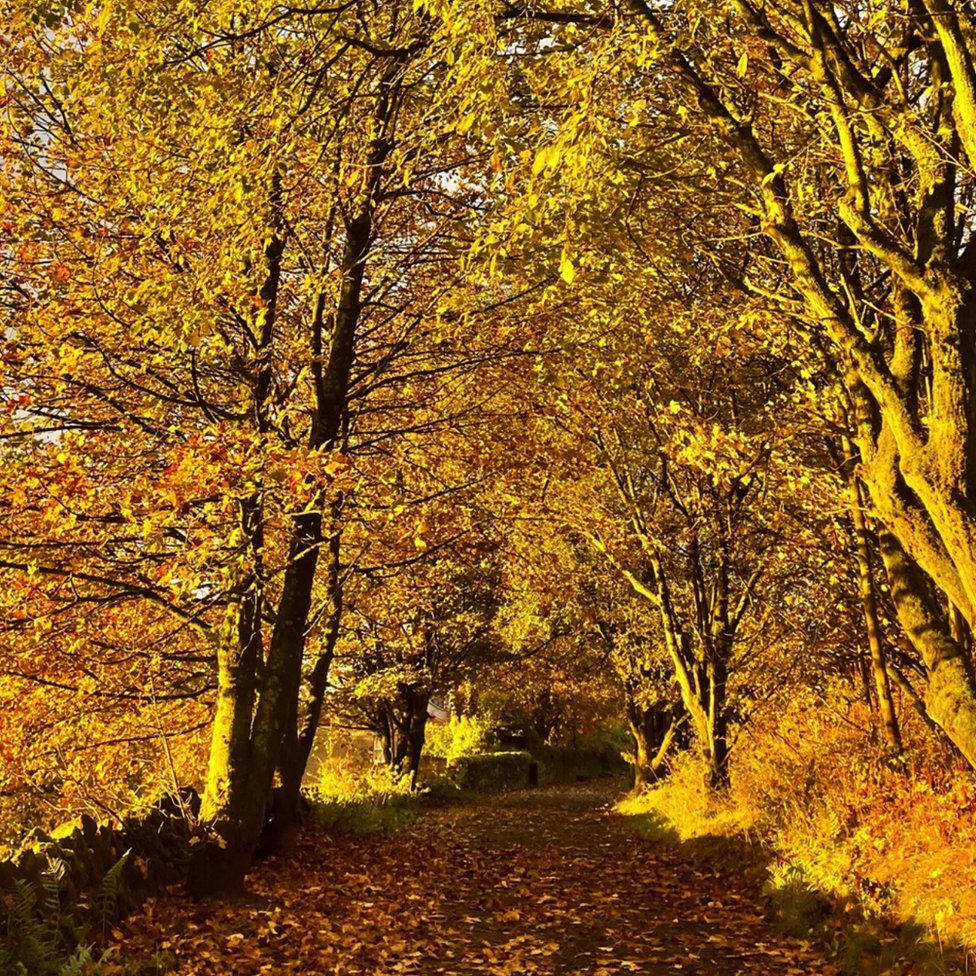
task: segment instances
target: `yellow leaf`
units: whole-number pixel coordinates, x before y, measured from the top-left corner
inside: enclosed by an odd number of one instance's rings
[[[572,261],[567,254],[564,253],[561,260],[559,269],[561,278],[568,284],[572,284],[576,275],[576,269]]]

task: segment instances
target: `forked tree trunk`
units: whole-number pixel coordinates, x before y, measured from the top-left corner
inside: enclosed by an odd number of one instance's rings
[[[310,544],[309,531],[314,527],[300,515],[292,543],[290,559],[250,727],[235,726],[241,738],[228,750],[211,751],[207,786],[201,808],[201,819],[213,826],[216,840],[197,846],[190,871],[190,891],[198,897],[237,893],[243,886],[244,879],[260,840],[272,795],[272,785],[288,721],[293,719],[301,677],[302,653],[315,565],[315,548]],[[227,699],[236,718],[240,715],[242,701],[232,688],[221,687],[218,695]],[[225,763],[227,756],[239,757],[237,762]],[[214,740],[224,737],[215,726]]]
[[[671,704],[659,702],[650,707],[643,707],[628,696],[627,705],[628,726],[634,741],[633,765],[634,791],[640,792],[660,779],[669,750],[676,739],[681,720],[680,711]]]
[[[759,576],[759,570],[755,571],[741,593],[739,605],[732,611],[728,598],[729,578],[727,562],[723,562],[713,579],[716,594],[713,602],[706,602],[699,589],[696,604],[698,620],[707,625],[696,628],[694,632],[680,621],[671,595],[669,583],[660,559],[655,557],[653,563],[655,590],[652,594],[643,586],[637,591],[651,596],[659,611],[667,650],[672,662],[683,705],[706,769],[705,786],[711,791],[723,792],[729,784],[728,706],[727,698],[728,670],[736,634],[746,603]],[[697,558],[697,547],[691,555]]]
[[[297,708],[317,565],[323,538],[323,509],[327,503],[324,487],[319,486],[319,503],[306,507],[295,516],[276,618],[256,695],[237,674],[244,656],[236,646],[219,654],[218,707],[201,818],[212,826],[217,840],[197,847],[191,868],[190,889],[197,897],[239,892],[257,848],[271,804],[273,780],[284,749],[296,749],[288,758],[287,788],[289,793],[283,808],[283,825],[293,818],[300,780],[298,747],[286,742],[296,734]],[[396,108],[392,85],[400,65],[394,59],[383,76],[375,117],[380,135],[371,142],[365,167],[366,181],[360,207],[348,222],[341,264],[342,279],[327,352],[322,347],[323,305],[320,301],[312,331],[317,350],[313,364],[316,409],[308,441],[313,449],[325,450],[336,447],[346,413],[355,342],[362,311],[365,268],[373,237],[374,219],[383,167],[392,147],[385,134]],[[274,238],[269,245],[269,264],[276,281],[280,273],[281,243]],[[270,306],[264,322],[268,333],[273,317]]]

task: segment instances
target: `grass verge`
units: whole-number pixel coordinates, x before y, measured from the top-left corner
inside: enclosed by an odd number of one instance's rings
[[[786,844],[797,828],[781,829],[754,807],[736,802],[735,791],[721,798],[707,793],[702,787],[701,771],[691,762],[679,766],[667,781],[639,795],[627,795],[615,807],[633,831],[652,842],[679,845],[686,856],[711,867],[744,873],[752,880],[770,918],[785,935],[815,942],[830,953],[845,976],[960,976],[972,972],[972,957],[957,939],[944,937],[926,919],[897,912],[900,901],[850,870],[850,847],[857,828],[807,838],[800,857],[793,857]]]

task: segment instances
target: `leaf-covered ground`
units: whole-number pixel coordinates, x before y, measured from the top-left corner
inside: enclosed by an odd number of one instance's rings
[[[175,956],[179,976],[274,974],[459,974],[597,976],[635,973],[644,976],[812,976],[836,972],[813,949],[782,936],[765,920],[750,884],[728,868],[714,868],[674,846],[646,840],[633,833],[607,806],[608,794],[587,787],[518,793],[430,811],[406,832],[387,838],[335,838],[321,832],[307,832],[295,856],[265,863],[251,878],[249,897],[238,904],[189,904],[177,896],[152,902],[117,934],[127,961]]]

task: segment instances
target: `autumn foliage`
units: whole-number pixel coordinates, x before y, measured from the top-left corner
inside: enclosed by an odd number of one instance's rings
[[[973,628],[976,624],[976,296],[976,21],[967,6],[935,0],[871,0],[866,3],[602,0],[353,0],[314,6],[205,0],[42,4],[10,0],[0,41],[0,841],[89,812],[111,821],[190,786],[203,798],[187,881],[196,896],[239,892],[257,859],[293,849],[325,757],[337,756],[355,798],[417,791],[463,754],[614,743],[630,762],[639,799],[686,834],[756,832],[816,886],[878,914],[917,919],[951,937],[974,941],[970,870],[947,868],[972,837],[976,720]]]

